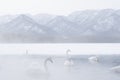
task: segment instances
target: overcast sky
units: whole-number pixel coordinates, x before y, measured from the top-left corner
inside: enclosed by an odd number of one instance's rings
[[[31,14],[44,13],[54,14],[61,15],[66,15],[72,12],[77,10],[92,9],[104,9],[108,8],[119,9],[120,7],[120,0],[0,0],[0,14],[14,14],[18,13],[16,14],[23,13],[33,13]]]

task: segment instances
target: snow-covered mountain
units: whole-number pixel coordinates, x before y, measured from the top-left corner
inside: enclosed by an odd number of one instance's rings
[[[84,11],[80,12],[82,11],[75,12],[69,15],[68,18],[72,21],[80,25],[80,26],[85,28],[87,30],[84,32],[88,32],[88,31],[92,33],[93,34],[97,35],[99,34],[104,36],[106,34],[111,35],[115,34],[116,35],[120,35],[117,33],[120,33],[119,29],[120,23],[119,24],[120,20],[120,15],[117,15],[119,14],[115,12],[117,11],[110,9],[107,9],[103,10],[88,10]]]
[[[81,31],[82,32],[80,28],[79,30],[79,25],[78,25],[75,23],[68,20],[67,17],[63,16],[58,16],[56,17],[47,23],[47,26],[55,31],[60,35],[67,36],[76,36],[80,35]]]
[[[4,35],[4,38],[13,39],[14,42],[14,38],[18,40],[18,41],[22,39],[22,41],[30,40],[28,42],[32,40],[39,41],[39,39],[43,38],[43,40],[49,38],[50,35],[52,39],[53,34],[54,36],[54,31],[47,27],[37,23],[38,22],[36,22],[31,18],[25,15],[20,15],[17,17],[5,24],[1,25],[0,33],[3,34],[0,36]]]
[[[16,32],[32,32],[42,34],[49,34],[49,33],[51,30],[43,25],[39,24],[36,22],[31,18],[25,15],[21,15],[17,17],[11,21],[1,26],[4,26],[2,27],[9,31]]]
[[[44,25],[48,25],[46,24],[51,20],[56,17],[56,15],[44,14],[38,14],[36,15],[32,15],[31,18],[32,18],[37,22],[40,24]]]
[[[0,18],[0,25],[7,23],[16,17],[18,16],[16,15],[1,15]]]
[[[74,12],[67,16],[59,16],[46,14],[42,14],[30,16],[26,15],[17,15],[17,17],[15,16],[9,16],[11,17],[5,20],[7,21],[2,23],[1,25],[2,21],[0,21],[0,40],[6,38],[7,35],[11,35],[8,37],[7,36],[7,40],[11,39],[16,37],[17,40],[20,40],[20,42],[41,42],[120,42],[120,10],[106,9],[102,9],[104,10],[90,10],[78,11]],[[2,18],[4,18],[3,20],[4,22],[5,17]],[[21,40],[22,38],[22,41]],[[27,40],[24,40],[25,39]]]

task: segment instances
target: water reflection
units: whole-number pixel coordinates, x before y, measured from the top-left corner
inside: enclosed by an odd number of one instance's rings
[[[66,58],[64,57],[54,57],[53,59],[54,63],[53,64],[49,63],[47,64],[48,68],[46,73],[46,70],[44,68],[44,60],[48,57],[46,56],[43,57],[39,56],[29,56],[31,57],[25,56],[0,56],[0,79],[3,80],[120,80],[120,75],[110,71],[109,69],[113,66],[120,64],[118,63],[117,63],[119,59],[115,59],[118,57],[113,58],[113,56],[102,56],[99,58],[100,60],[98,64],[93,64],[89,63],[88,58],[91,56],[76,56],[72,57],[72,60],[74,60],[74,66],[64,66],[64,62]],[[114,63],[112,62],[116,62],[116,64]]]

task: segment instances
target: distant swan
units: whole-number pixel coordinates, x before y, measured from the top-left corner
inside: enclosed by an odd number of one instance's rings
[[[49,57],[44,60],[44,64],[43,69],[42,69],[40,64],[36,62],[34,62],[30,65],[32,66],[29,66],[29,68],[27,70],[28,75],[31,77],[43,79],[47,79],[48,78],[50,74],[49,75],[47,63],[49,62],[53,63],[53,61],[51,57]]]
[[[99,61],[98,56],[91,56],[93,57],[89,57],[88,59],[90,63],[98,63]]]
[[[69,49],[66,51],[67,58],[64,63],[65,66],[73,66],[74,64],[73,60],[70,58],[69,53],[70,52],[72,51]]]
[[[116,73],[120,73],[120,65],[118,66],[117,66],[110,68],[110,70],[116,72]]]
[[[29,55],[28,50],[26,50],[26,55]]]

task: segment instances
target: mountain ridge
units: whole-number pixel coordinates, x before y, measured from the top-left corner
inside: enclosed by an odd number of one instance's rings
[[[39,17],[36,19],[37,18],[33,16],[29,16],[25,14],[21,14],[14,18],[12,18],[8,23],[8,21],[0,26],[0,37],[1,35],[3,39],[4,37],[4,33],[8,40],[9,42],[9,38],[11,38],[11,40],[12,42],[12,38],[13,38],[17,37],[19,41],[18,35],[23,36],[27,35],[25,36],[27,37],[22,37],[22,41],[19,42],[23,42],[23,38],[27,38],[28,35],[29,37],[30,38],[25,40],[29,42],[29,40],[32,39],[30,42],[56,42],[54,43],[59,42],[120,42],[120,10],[106,9],[102,9],[104,10],[87,10],[74,12],[70,14],[67,16],[62,16],[43,14],[41,15],[40,13],[41,18]],[[9,37],[6,36],[9,35],[12,37]],[[43,24],[40,23],[42,23],[42,18],[43,20]],[[35,39],[37,40],[34,41],[34,38]],[[13,35],[15,35],[15,36],[11,36]],[[47,19],[49,20],[44,20]],[[36,15],[38,16],[40,15]],[[41,22],[39,22],[40,20]],[[1,41],[1,37],[0,39]],[[43,15],[45,16],[42,16]]]

